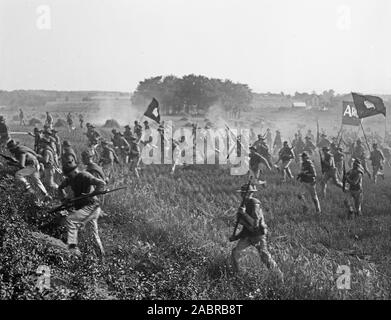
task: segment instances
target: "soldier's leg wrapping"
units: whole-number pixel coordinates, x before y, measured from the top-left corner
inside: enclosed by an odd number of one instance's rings
[[[251,245],[247,237],[239,240],[236,246],[232,251],[231,256],[231,260],[232,266],[235,272],[238,272],[239,270],[239,263],[241,251],[245,250],[245,249]]]
[[[98,224],[98,220],[101,210],[101,209],[99,206],[96,210],[96,212],[97,216],[92,219],[88,222],[88,225],[94,238],[95,242],[95,244],[99,250],[99,254],[102,256],[105,254],[103,246],[99,235]]]
[[[321,212],[320,204],[316,189],[316,183],[311,184],[309,183],[305,183],[305,185],[308,191],[315,206],[316,212],[319,213]]]
[[[259,253],[262,261],[267,267],[269,269],[276,269],[277,267],[277,265],[273,258],[268,250],[267,246],[266,235],[264,235],[260,237],[260,240],[255,246]]]
[[[361,211],[363,196],[363,195],[362,191],[352,191],[351,193],[353,198],[354,204],[355,212],[357,215],[361,215],[362,212]]]
[[[32,192],[33,191],[31,186],[29,182],[27,181],[26,177],[32,175],[35,170],[35,168],[31,167],[25,167],[25,168],[18,170],[15,175],[15,180],[20,183],[24,185],[26,189],[27,190]]]
[[[336,168],[331,171],[332,182],[333,180],[334,185],[342,189],[343,186],[337,175],[337,168]]]
[[[90,206],[88,206],[77,210],[71,211],[67,217],[66,219],[67,233],[67,244],[70,245],[77,245],[78,243],[78,229],[80,224],[84,223],[84,222],[88,217],[90,215],[94,212],[95,208]]]

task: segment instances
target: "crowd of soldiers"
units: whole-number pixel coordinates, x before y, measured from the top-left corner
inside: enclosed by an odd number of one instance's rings
[[[244,186],[239,190],[243,197],[243,203],[238,213],[243,228],[240,234],[231,236],[230,241],[240,240],[232,252],[232,261],[234,269],[238,269],[238,263],[241,251],[250,245],[256,247],[266,265],[281,274],[276,264],[267,249],[266,236],[267,229],[259,201],[252,196],[258,185],[265,185],[266,181],[259,179],[264,167],[269,171],[276,170],[281,176],[282,184],[295,178],[290,167],[293,162],[300,162],[300,171],[297,176],[312,200],[317,214],[321,214],[321,207],[317,190],[317,183],[319,183],[323,199],[325,199],[329,181],[342,190],[348,189],[347,197],[344,203],[348,210],[350,217],[361,215],[363,196],[363,176],[365,172],[376,184],[378,175],[384,179],[383,171],[385,162],[389,165],[389,160],[384,155],[377,142],[373,143],[369,158],[360,138],[345,133],[346,142],[342,139],[342,135],[329,139],[325,133],[317,134],[316,142],[311,129],[303,136],[299,129],[290,142],[282,140],[281,132],[277,130],[273,141],[271,130],[267,129],[265,134],[255,135],[254,130],[250,130],[249,167],[249,185]],[[148,121],[144,121],[143,126],[138,121],[134,122],[133,131],[130,125],[126,125],[123,132],[113,128],[111,141],[105,140],[92,123],[86,123],[87,146],[81,153],[81,158],[86,170],[80,170],[77,155],[69,141],[61,141],[57,131],[53,127],[53,119],[47,111],[45,124],[42,130],[35,128],[31,135],[34,139],[34,149],[28,148],[11,139],[4,118],[0,116],[0,135],[1,147],[5,145],[18,166],[14,179],[24,185],[27,192],[34,194],[41,193],[43,197],[43,203],[51,202],[53,193],[58,193],[60,199],[68,199],[67,188],[73,191],[73,197],[78,197],[94,190],[103,190],[113,176],[116,164],[127,165],[138,179],[141,160],[141,150],[147,147],[156,149],[156,141],[152,141],[151,130]],[[100,256],[104,257],[104,250],[98,232],[98,219],[102,212],[96,197],[77,201],[67,216],[66,221],[68,232],[68,245],[70,250],[79,255],[77,233],[87,225],[91,227]],[[177,140],[172,139],[173,159],[172,174],[180,163],[179,159],[182,151],[188,146],[184,135]],[[318,149],[321,166],[321,174],[319,180],[315,168],[314,161],[310,158],[315,156]],[[302,200],[304,213],[308,212],[310,206],[304,193],[300,193],[298,197]],[[66,119],[70,130],[74,130],[72,117],[69,112]],[[163,140],[165,127],[163,122],[158,130]],[[372,162],[372,173],[368,170],[367,160]],[[348,165],[350,169],[346,171],[346,159],[350,154]],[[84,120],[82,116],[79,118],[82,129]],[[33,184],[28,181],[27,176]]]

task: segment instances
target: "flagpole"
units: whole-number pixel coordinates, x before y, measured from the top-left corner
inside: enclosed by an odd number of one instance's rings
[[[361,124],[361,129],[362,129],[365,140],[368,148],[369,152],[371,151],[367,138],[365,133],[364,130],[362,123],[361,121],[360,126]]]

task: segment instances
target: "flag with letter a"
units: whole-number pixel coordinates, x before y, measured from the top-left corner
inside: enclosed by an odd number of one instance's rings
[[[342,123],[343,125],[360,126],[361,120],[358,116],[357,110],[354,103],[355,102],[343,101],[342,110]]]
[[[159,105],[158,101],[154,98],[153,98],[146,111],[143,115],[155,121],[160,124],[160,118]]]
[[[361,95],[356,93],[352,93],[353,98],[355,107],[356,107],[358,116],[360,119],[373,116],[378,114],[382,114],[386,117],[386,108],[383,101],[380,97],[367,95]]]

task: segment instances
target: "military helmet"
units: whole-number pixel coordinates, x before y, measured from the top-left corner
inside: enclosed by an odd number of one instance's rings
[[[16,142],[12,139],[8,140],[8,141],[6,145],[9,150],[11,150],[15,148],[19,145],[19,142]]]
[[[283,144],[287,146],[288,145],[288,141],[284,141]]]
[[[76,160],[73,155],[69,154],[68,154],[64,156],[65,158],[63,164],[63,173],[67,175],[68,174],[75,170],[78,166]]]
[[[305,152],[304,151],[301,155],[302,158],[308,158],[309,157],[307,153]]]
[[[246,192],[247,188],[248,188],[248,192],[254,192],[258,191],[255,185],[251,184],[250,184],[249,188],[248,185],[249,184],[245,184],[241,186],[240,189],[236,190],[236,192]]]

